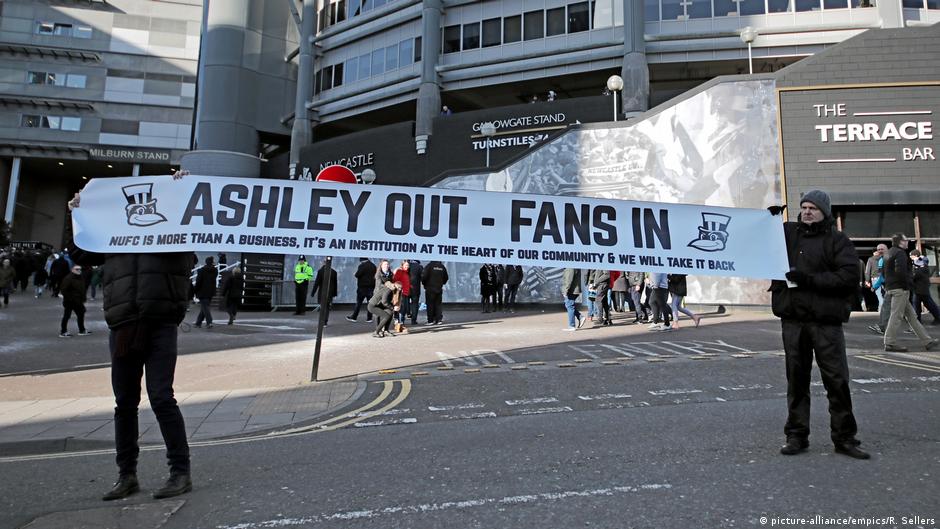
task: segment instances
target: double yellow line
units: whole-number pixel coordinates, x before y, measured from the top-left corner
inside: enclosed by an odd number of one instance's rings
[[[369,403],[355,410],[310,425],[267,433],[229,439],[222,439],[190,442],[189,447],[204,447],[230,445],[304,435],[337,430],[382,414],[401,404],[410,394],[412,385],[409,379],[382,380],[383,388],[379,395]],[[0,463],[57,459],[73,457],[97,455],[110,455],[114,453],[113,449],[106,449],[6,457],[0,458]],[[162,445],[141,446],[141,451],[152,451],[165,449]],[[390,401],[386,402],[398,386],[398,391]]]
[[[883,355],[859,355],[856,357],[865,359],[871,361],[891,365],[910,368],[935,373],[940,373],[940,365],[923,363],[906,360],[900,360],[886,357]]]

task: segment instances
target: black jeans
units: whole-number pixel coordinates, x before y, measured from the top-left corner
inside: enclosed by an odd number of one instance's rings
[[[64,310],[61,322],[60,331],[63,334],[67,332],[67,327],[73,310],[76,316],[79,332],[84,333],[85,331],[84,318],[86,310],[84,305],[78,304],[80,305],[63,305]]]
[[[596,295],[596,302],[598,315],[602,323],[607,322],[611,320],[610,314],[611,308],[608,297],[609,285],[604,283],[597,286]]]
[[[196,319],[195,325],[200,326],[205,318],[207,325],[212,325],[213,319],[211,312],[211,298],[209,299],[199,299],[200,311]]]
[[[425,295],[427,310],[427,314],[428,322],[433,323],[442,321],[443,317],[441,308],[442,292],[432,292],[426,290]]]
[[[653,288],[650,298],[650,305],[652,310],[654,323],[658,323],[662,322],[666,325],[670,325],[672,314],[667,298],[668,296],[668,289],[664,288]]]
[[[141,379],[145,371],[147,393],[167,449],[167,458],[171,473],[188,473],[190,469],[189,450],[184,420],[174,397],[173,385],[177,355],[177,326],[172,324],[154,324],[150,326],[141,326],[130,350],[124,356],[116,356],[116,331],[111,332],[109,342],[112,359],[111,381],[116,403],[114,419],[116,451],[116,461],[121,475],[136,473],[139,450],[138,441],[138,408],[140,401]]]
[[[518,292],[519,286],[518,284],[514,285],[507,285],[505,292],[505,306],[507,310],[514,310],[516,306],[516,297]]]
[[[350,316],[353,319],[357,319],[364,302],[367,303],[374,293],[374,289],[371,287],[368,288],[358,287],[356,294],[356,304],[354,310]],[[367,321],[372,321],[372,314],[369,312],[367,307],[366,313]]]
[[[303,281],[303,282],[295,284],[295,314],[304,314],[306,309],[306,300],[308,289],[308,281]]]
[[[412,291],[409,296],[410,312],[409,314],[412,325],[417,325],[417,320],[420,307],[420,291]]]
[[[782,320],[782,332],[786,361],[788,417],[785,427],[785,436],[806,441],[810,432],[810,381],[814,354],[827,395],[829,403],[831,438],[833,442],[839,444],[856,442],[857,425],[853,414],[849,383],[849,374],[846,356],[843,330],[841,325],[827,325],[787,320]]]

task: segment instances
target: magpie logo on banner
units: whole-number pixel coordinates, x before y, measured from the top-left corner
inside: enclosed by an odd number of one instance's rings
[[[159,213],[156,209],[157,200],[152,196],[152,183],[136,184],[122,187],[122,190],[127,201],[125,208],[128,225],[143,227],[151,226],[159,223],[167,221],[166,217]]]
[[[729,235],[727,231],[727,227],[731,220],[730,216],[721,214],[704,212],[702,214],[702,223],[698,228],[699,236],[686,245],[706,252],[715,252],[725,250]]]

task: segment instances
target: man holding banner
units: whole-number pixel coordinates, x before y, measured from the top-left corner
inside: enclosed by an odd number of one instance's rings
[[[849,376],[842,323],[848,321],[858,279],[857,255],[853,245],[846,235],[835,229],[828,194],[815,190],[806,193],[801,200],[799,222],[786,222],[784,228],[791,270],[786,273],[787,282],[776,280],[771,284],[773,313],[782,319],[782,335],[786,359],[788,418],[785,427],[787,442],[779,451],[784,455],[794,455],[807,451],[810,419],[810,381],[814,354],[828,398],[831,421],[831,437],[836,452],[857,459],[868,459],[870,455],[858,448],[860,442],[856,439],[857,425],[853,412],[849,384]]]

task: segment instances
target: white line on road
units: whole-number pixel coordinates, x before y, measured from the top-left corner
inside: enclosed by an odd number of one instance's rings
[[[885,377],[884,378],[864,379],[852,379],[852,381],[858,384],[874,384],[895,383],[899,383],[902,381],[895,378]]]
[[[475,413],[452,415],[442,415],[443,418],[453,420],[473,419],[490,418],[496,418],[497,416],[495,412],[479,412]]]
[[[769,384],[752,384],[754,385],[740,386],[720,386],[718,387],[724,391],[741,391],[746,390],[767,389],[771,389],[774,387]]]
[[[516,363],[509,355],[505,353],[500,351],[496,351],[495,354],[502,358],[506,363],[511,364]]]
[[[402,424],[413,424],[418,422],[416,418],[404,418],[402,419],[395,419],[387,421],[359,422],[354,423],[353,426],[357,428],[367,427],[382,426]]]
[[[585,401],[599,400],[620,399],[631,398],[633,395],[625,394],[609,394],[591,395],[585,396],[581,395],[577,395],[579,399]]]
[[[571,412],[574,410],[567,406],[562,407],[554,407],[531,409],[523,409],[519,410],[519,415],[531,415],[553,413],[558,413]]]
[[[366,520],[383,516],[420,514],[454,510],[460,510],[491,505],[503,507],[548,502],[556,502],[574,498],[596,497],[652,491],[667,491],[673,487],[667,483],[655,483],[632,486],[616,486],[605,488],[574,491],[553,492],[495,498],[483,498],[387,507],[383,508],[356,510],[291,518],[285,517],[262,521],[237,523],[230,525],[218,525],[216,529],[262,529],[293,526],[298,526],[342,520]]]
[[[915,376],[917,377],[913,377],[913,379],[925,382],[940,382],[940,376]]]
[[[428,411],[447,411],[460,410],[471,409],[484,408],[486,404],[480,403],[466,403],[468,404],[463,404],[440,406],[428,406]]]
[[[702,390],[694,389],[663,389],[665,390],[652,391],[648,391],[648,393],[655,396],[676,395],[686,395],[691,394],[702,393]]]
[[[526,399],[512,400],[508,400],[504,402],[510,406],[525,405],[535,404],[552,403],[558,402],[558,399],[555,397],[540,397],[536,398]]]

